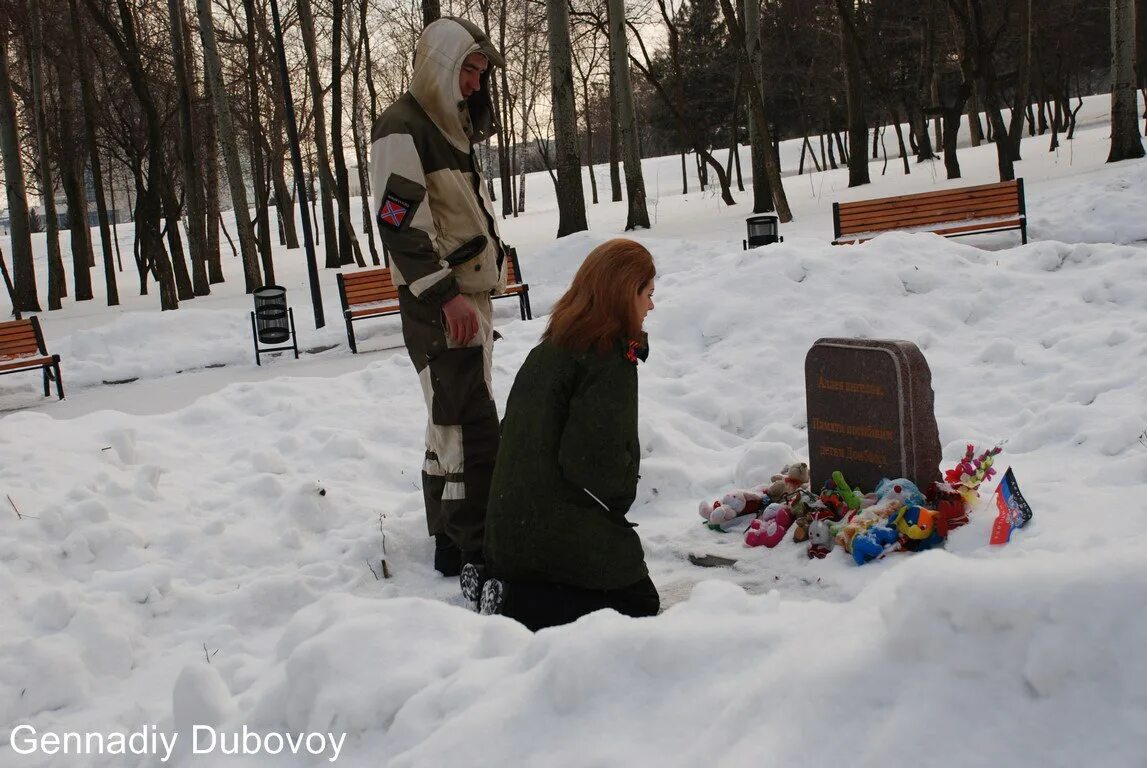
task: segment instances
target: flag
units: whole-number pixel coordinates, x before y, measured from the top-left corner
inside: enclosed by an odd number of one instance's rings
[[[990,543],[994,545],[1007,543],[1013,531],[1026,525],[1032,517],[1033,512],[1020,491],[1013,470],[1009,467],[1004,474],[995,492],[994,496],[998,513],[992,527]]]

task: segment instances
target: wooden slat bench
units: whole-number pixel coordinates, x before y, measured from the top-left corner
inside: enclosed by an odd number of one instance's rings
[[[371,269],[338,273],[337,278],[340,298],[347,329],[349,345],[352,353],[357,353],[356,340],[352,323],[361,319],[399,314],[398,292],[391,275],[390,269],[384,267]]]
[[[400,314],[398,292],[388,267],[340,273],[336,276],[351,352],[358,353],[353,323],[361,319]],[[522,320],[532,319],[532,311],[529,300],[529,285],[520,281],[520,269],[515,249],[509,247],[507,258],[507,285],[505,291],[492,297],[493,299],[517,297]]]
[[[60,368],[60,355],[48,355],[38,319],[34,316],[28,319],[0,323],[0,375],[41,369],[43,374],[44,396],[50,396],[50,382],[54,374],[59,400],[64,398]]]
[[[1027,242],[1026,218],[1023,179],[1012,181],[924,193],[833,204],[835,245],[863,242],[887,231],[929,232],[949,237],[1019,229],[1023,243]]]
[[[492,297],[496,299],[518,296],[520,314],[522,320],[532,319],[532,311],[529,299],[529,285],[521,281],[521,271],[516,249],[511,247],[507,249],[507,261],[506,265],[507,277],[507,285],[503,292]]]

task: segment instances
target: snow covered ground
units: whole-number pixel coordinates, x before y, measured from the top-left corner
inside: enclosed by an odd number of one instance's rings
[[[1017,173],[1026,180],[1030,243],[1008,232],[959,240],[892,233],[860,247],[832,248],[831,202],[996,181],[994,146],[962,149],[963,180],[947,182],[941,164],[873,166],[873,185],[848,191],[846,170],[785,178],[794,217],[780,246],[741,251],[750,192],[728,209],[712,191],[681,196],[678,157],[645,161],[653,230],[635,235],[653,251],[659,270],[649,362],[641,367],[642,482],[633,512],[667,610],[655,619],[631,620],[606,612],[534,636],[510,620],[467,611],[453,581],[432,572],[418,483],[425,410],[393,317],[359,324],[361,355],[347,350],[333,272],[321,270],[327,326],[314,329],[302,251],[277,251],[276,267],[294,310],[304,356],[254,359],[240,265],[226,254],[227,283],[175,312],[160,313],[157,296],[136,297],[133,274],[122,274],[120,309],[89,302],[41,315],[50,349],[62,355],[67,400],[42,399],[35,374],[0,377],[0,740],[2,766],[305,766],[905,765],[1147,766],[1147,658],[1137,651],[1147,633],[1147,529],[1137,521],[1147,486],[1147,161],[1107,165],[1106,98],[1088,101],[1074,141],[1049,154],[1046,136],[1026,140]],[[801,545],[753,549],[702,526],[695,507],[807,456],[803,360],[812,342],[825,336],[909,339],[919,345],[930,364],[945,467],[962,457],[965,444],[1005,444],[997,466],[1012,466],[1036,517],[1003,548],[987,545],[992,515],[984,505],[941,551],[895,556],[858,568],[841,553],[810,561]],[[586,252],[623,229],[625,203],[592,206],[590,231],[557,241],[552,186],[544,173],[528,179],[528,212],[502,228],[520,252],[536,318],[522,323],[512,301],[496,302],[495,381],[500,408],[518,368]],[[28,753],[31,728],[38,734],[135,734],[148,755]],[[732,569],[697,569],[689,552],[738,557]],[[207,748],[209,725],[221,739],[210,754],[193,754],[195,724]],[[313,735],[293,755],[270,734]],[[378,579],[382,524],[391,579]],[[223,757],[235,734],[255,755]],[[800,146],[783,147],[785,171],[794,171]]]

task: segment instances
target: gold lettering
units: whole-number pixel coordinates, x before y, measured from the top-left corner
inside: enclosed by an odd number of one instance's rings
[[[892,430],[864,425],[852,425],[827,421],[817,418],[812,418],[812,428],[816,430],[851,436],[890,442],[895,442],[895,436]]]
[[[886,397],[886,391],[884,387],[878,384],[869,382],[856,382],[841,380],[829,379],[819,374],[818,379],[818,388],[823,390],[836,391],[879,397]]]

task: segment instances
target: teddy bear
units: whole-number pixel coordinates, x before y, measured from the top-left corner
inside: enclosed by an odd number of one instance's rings
[[[823,559],[834,547],[834,538],[831,527],[828,521],[824,519],[816,519],[810,524],[808,532],[808,544],[807,554],[809,558]]]
[[[788,505],[773,503],[768,506],[760,518],[752,521],[745,535],[745,544],[750,547],[763,546],[773,548],[782,540],[793,520],[792,512]]]
[[[780,473],[772,475],[770,484],[764,489],[766,494],[774,501],[779,501],[787,499],[802,489],[807,487],[811,477],[807,462],[797,462],[783,466]]]

